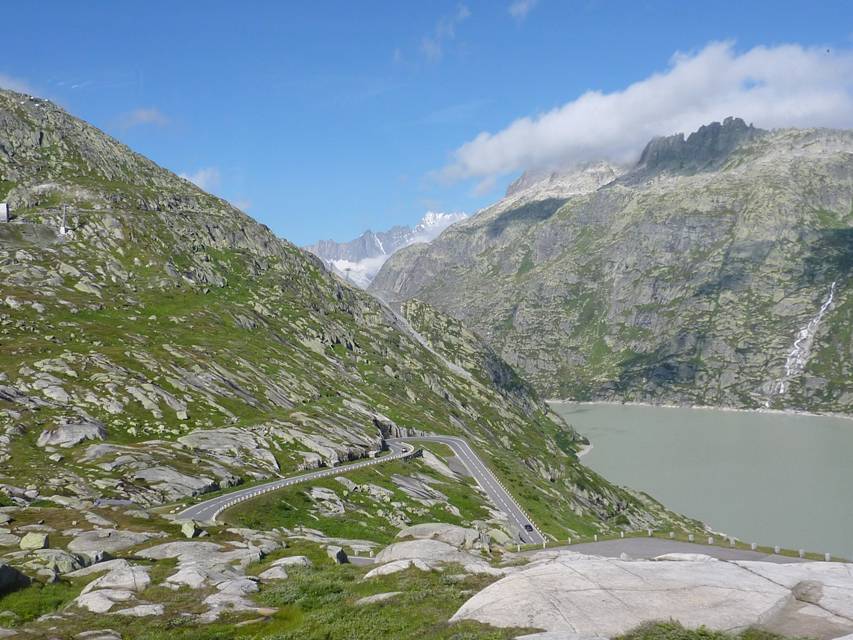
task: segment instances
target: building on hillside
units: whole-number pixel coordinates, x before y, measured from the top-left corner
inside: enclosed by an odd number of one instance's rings
[[[8,205],[4,202],[0,202],[0,223],[8,222],[9,218]]]

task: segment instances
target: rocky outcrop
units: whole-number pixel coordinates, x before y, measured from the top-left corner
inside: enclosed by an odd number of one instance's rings
[[[71,578],[80,578],[100,574],[98,578],[88,583],[83,589],[80,595],[75,600],[75,605],[94,613],[106,613],[111,611],[114,606],[134,601],[137,594],[145,590],[150,583],[147,567],[130,564],[127,560],[119,559],[96,564],[90,567],[67,574]]]
[[[532,627],[555,633],[610,637],[625,633],[648,621],[675,620],[689,628],[705,627],[717,630],[736,631],[759,625],[767,629],[794,635],[805,634],[828,638],[846,635],[853,630],[853,576],[849,565],[833,563],[806,563],[776,564],[761,562],[727,562],[704,558],[675,561],[635,561],[593,557],[567,552],[548,552],[533,557],[530,564],[489,586],[466,602],[454,616],[452,620],[474,620],[500,627]]]
[[[436,540],[426,539],[400,542],[391,544],[376,555],[376,562],[381,563],[407,559],[418,559],[437,562],[458,562],[463,563],[471,561],[476,557],[472,554],[462,551],[447,543]]]
[[[437,540],[459,548],[472,549],[480,539],[480,534],[477,530],[444,523],[425,523],[406,527],[397,534],[397,538],[402,539],[411,538],[425,540]]]
[[[71,447],[80,443],[86,440],[104,440],[107,434],[103,424],[95,422],[84,422],[86,423],[65,424],[61,424],[53,429],[43,431],[39,437],[37,443],[41,447],[55,446],[63,448]]]
[[[375,577],[390,575],[413,568],[422,571],[432,571],[436,565],[434,565],[427,561],[418,558],[408,559],[394,560],[381,565],[369,571],[364,577],[365,581]]]
[[[83,532],[73,538],[66,547],[69,551],[93,557],[105,554],[111,554],[119,552],[140,544],[156,536],[152,533],[116,530],[112,529],[97,529]]]
[[[250,564],[258,562],[267,554],[285,546],[278,535],[235,529],[233,533],[241,535],[250,544],[226,546],[218,543],[198,541],[172,542],[154,546],[139,552],[140,557],[154,560],[175,559],[177,563],[176,571],[165,578],[164,584],[170,588],[213,589],[202,601],[208,610],[200,618],[205,621],[215,620],[225,611],[254,611],[258,606],[250,599],[250,595],[259,591],[258,579],[266,581],[287,578],[286,571],[271,573],[271,569],[286,567],[287,563],[276,565],[264,571],[266,575],[256,578],[245,575],[245,570]],[[301,559],[293,564],[302,564]]]
[[[737,148],[767,133],[767,132],[745,123],[742,119],[730,117],[721,122],[715,122],[703,126],[685,138],[684,134],[656,138],[649,142],[641,154],[637,167],[630,179],[635,180],[661,172],[680,173],[688,174],[716,169],[723,165]]]
[[[59,549],[38,549],[27,557],[27,561],[24,566],[28,570],[33,570],[38,576],[52,579],[57,575],[63,575],[84,568],[92,563],[89,557]]]
[[[219,488],[219,484],[212,478],[181,473],[170,467],[158,466],[143,469],[134,473],[133,478],[137,480],[142,480],[162,495],[164,501],[170,501],[179,500],[186,497],[199,495]]]
[[[505,197],[497,207],[506,210],[517,207],[526,203],[551,199],[564,199],[574,195],[593,192],[616,179],[627,170],[623,167],[600,161],[557,169],[540,168],[526,171],[506,188]]]
[[[275,567],[303,568],[312,566],[311,560],[305,556],[298,555],[300,556],[289,556],[281,558],[270,563],[270,566]]]
[[[471,552],[460,550],[448,543],[430,539],[422,539],[393,543],[381,551],[376,557],[376,563],[383,564],[387,563],[391,566],[384,569],[378,568],[369,574],[369,576],[384,575],[407,569],[411,566],[423,570],[432,569],[448,564],[458,564],[468,573],[475,573],[491,575],[503,575],[506,570],[493,567],[482,557]]]

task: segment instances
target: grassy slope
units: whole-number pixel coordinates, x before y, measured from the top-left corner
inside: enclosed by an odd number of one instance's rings
[[[71,372],[49,370],[71,399],[34,408],[0,400],[0,429],[22,423],[27,429],[11,441],[12,454],[0,469],[0,480],[21,486],[32,482],[48,492],[66,495],[74,487],[86,487],[90,494],[121,497],[130,491],[151,497],[150,487],[121,469],[107,470],[81,458],[87,443],[65,450],[58,469],[34,443],[42,431],[78,413],[105,423],[109,442],[131,446],[131,455],[145,453],[183,473],[194,474],[210,453],[171,447],[169,443],[192,430],[228,427],[263,435],[283,474],[293,473],[302,462],[303,443],[286,437],[295,430],[330,438],[353,455],[366,452],[379,433],[368,411],[380,412],[401,428],[463,435],[489,461],[545,531],[556,537],[674,519],[655,505],[615,488],[577,463],[573,432],[550,415],[514,374],[496,378],[481,372],[483,348],[472,335],[459,335],[466,353],[474,354],[464,375],[447,368],[444,358],[424,348],[376,300],[343,284],[308,256],[224,202],[206,194],[52,107],[15,105],[0,114],[21,129],[46,131],[43,147],[18,149],[4,171],[14,176],[17,219],[31,224],[4,227],[0,266],[6,274],[0,294],[17,302],[0,312],[0,375],[32,396],[43,397],[36,380],[47,360],[64,361]],[[186,421],[156,396],[154,411],[129,394],[132,387],[163,390],[187,406]],[[243,455],[219,463],[240,480],[270,473]],[[69,204],[71,237],[55,238],[60,204]],[[98,403],[109,397],[123,402],[115,415]],[[429,322],[445,327],[439,314],[430,314]]]

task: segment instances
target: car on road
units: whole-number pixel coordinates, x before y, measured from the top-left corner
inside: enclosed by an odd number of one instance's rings
[[[533,532],[534,530],[533,526],[530,524],[528,523],[524,525],[524,529],[528,532]]]

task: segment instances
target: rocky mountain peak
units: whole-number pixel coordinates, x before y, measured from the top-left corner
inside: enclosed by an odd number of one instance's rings
[[[599,161],[571,165],[558,168],[539,168],[527,170],[507,187],[505,197],[509,198],[535,187],[535,190],[562,191],[572,194],[591,191],[611,181],[623,173],[624,169],[605,161]]]
[[[375,232],[368,230],[356,239],[346,242],[337,242],[333,240],[323,240],[304,248],[322,259],[328,266],[351,282],[362,287],[368,286],[384,262],[397,251],[412,244],[430,242],[449,226],[466,218],[466,214],[458,212],[447,213],[428,211],[414,227],[398,225],[385,231]]]
[[[90,209],[104,209],[117,206],[139,211],[204,211],[207,215],[233,214],[232,207],[225,202],[204,192],[193,184],[160,167],[90,124],[73,116],[47,100],[28,95],[0,89],[0,187],[6,193],[0,193],[13,210],[54,205],[60,202]]]
[[[648,143],[642,153],[637,166],[638,170],[648,172],[666,171],[682,173],[690,173],[719,167],[734,149],[743,143],[767,133],[736,117],[728,117],[722,122],[713,122],[700,128],[686,137],[683,133],[655,138]]]
[[[416,225],[415,230],[424,230],[430,228],[440,227],[444,228],[467,217],[465,213],[449,213],[428,211],[422,218],[420,222]]]

